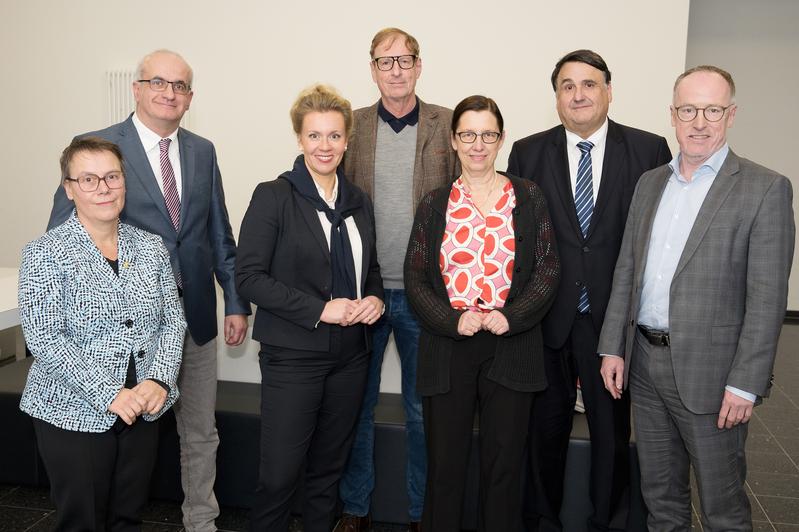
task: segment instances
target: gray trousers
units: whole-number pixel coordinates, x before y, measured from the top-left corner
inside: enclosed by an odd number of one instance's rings
[[[181,480],[184,497],[182,509],[184,527],[187,532],[216,532],[215,520],[219,513],[219,507],[213,490],[216,473],[216,454],[219,440],[215,422],[215,413],[217,389],[217,345],[216,338],[201,346],[196,344],[188,332],[184,344],[183,357],[178,382],[180,397],[174,407],[177,429],[180,441]]]
[[[717,429],[718,413],[694,414],[682,405],[675,381],[670,348],[651,345],[639,331],[636,336],[629,378],[635,432],[641,472],[641,490],[649,512],[648,529],[653,532],[686,531],[691,529],[691,502],[689,478],[689,466],[693,467],[699,494],[701,509],[701,520],[705,531],[752,531],[751,510],[744,486],[746,474],[745,447],[748,425],[740,424],[730,429]]]

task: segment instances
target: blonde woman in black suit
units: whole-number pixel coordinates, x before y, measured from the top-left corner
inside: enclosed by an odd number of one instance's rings
[[[332,525],[340,478],[348,455],[364,389],[371,342],[367,325],[376,322],[383,310],[383,288],[375,252],[374,220],[370,200],[361,190],[349,183],[339,169],[353,121],[350,103],[328,87],[317,85],[301,93],[290,112],[301,153],[292,169],[272,181],[258,184],[242,224],[236,268],[238,293],[258,306],[252,337],[261,342],[260,361],[262,374],[261,449],[259,480],[252,512],[251,530],[282,532],[287,530],[290,505],[298,476],[305,461],[305,502],[302,509],[305,532],[328,532]]]

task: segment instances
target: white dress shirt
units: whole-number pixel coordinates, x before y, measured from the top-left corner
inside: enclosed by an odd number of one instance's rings
[[[132,120],[137,132],[160,189],[163,195],[164,190],[164,186],[161,173],[160,154],[160,148],[159,143],[162,138],[143,124],[135,112],[132,117]],[[172,165],[178,193],[180,199],[182,200],[182,178],[180,160],[179,143],[177,137],[177,129],[167,137],[171,139],[168,151],[170,163]]]

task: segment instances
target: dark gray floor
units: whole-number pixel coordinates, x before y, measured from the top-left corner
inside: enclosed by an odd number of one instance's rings
[[[747,444],[748,471],[747,486],[752,506],[755,531],[799,532],[799,356],[799,323],[788,323],[783,327],[775,369],[775,383],[770,397],[754,411]],[[53,507],[45,490],[16,486],[0,486],[0,532],[44,532],[52,528]],[[150,504],[145,515],[144,532],[168,531],[173,532],[181,531],[179,505],[157,501]],[[223,508],[217,524],[221,530],[235,531],[246,530],[247,519],[246,509]],[[375,524],[374,532],[403,532],[405,527],[389,524]],[[695,496],[694,530],[703,530],[698,519],[698,502]],[[301,528],[295,521],[290,530],[298,532]],[[583,419],[576,419],[577,424],[584,424]]]

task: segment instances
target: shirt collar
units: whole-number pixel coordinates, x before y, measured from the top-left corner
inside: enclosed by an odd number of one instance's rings
[[[586,139],[584,139],[575,133],[566,129],[566,138],[568,147],[577,149],[577,143],[585,141],[592,142],[595,147],[604,144],[607,136],[608,126],[608,120],[606,116],[605,120],[598,130],[596,131]]]
[[[693,178],[709,175],[716,176],[720,170],[729,152],[729,145],[726,143],[705,161],[694,173]],[[681,179],[684,179],[680,172],[680,163],[681,153],[678,152],[669,163],[668,163],[674,175]]]
[[[409,113],[402,117],[396,117],[383,106],[382,100],[379,100],[378,105],[378,114],[382,120],[392,127],[391,128],[398,134],[406,126],[414,126],[418,123],[419,117],[419,101],[417,96],[415,106]]]
[[[162,138],[157,134],[146,126],[139,118],[135,112],[132,115],[132,121],[136,129],[145,151],[148,152],[152,149],[157,146]],[[171,139],[172,143],[176,142],[178,129],[175,129],[167,138]]]
[[[336,203],[338,194],[338,177],[339,176],[335,175],[332,198],[329,200],[326,198],[324,189],[314,180],[313,181],[315,187],[321,199],[326,202],[331,209],[335,208]]]

